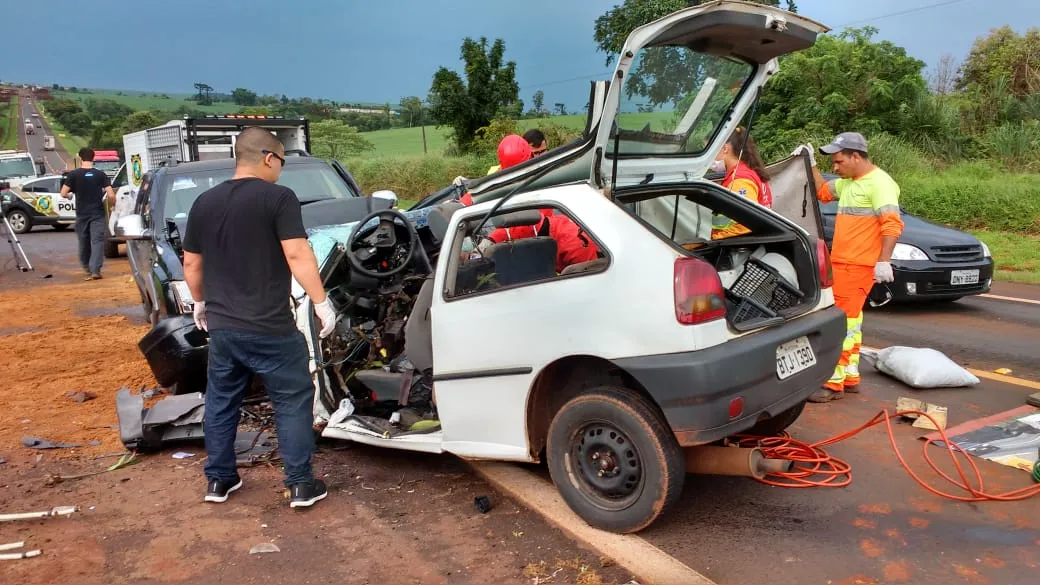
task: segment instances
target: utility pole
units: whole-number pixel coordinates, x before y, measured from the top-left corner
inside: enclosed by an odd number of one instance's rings
[[[424,113],[424,107],[423,102],[420,101],[420,120],[422,136],[423,144],[424,155],[428,154],[427,153],[427,143],[425,130]]]

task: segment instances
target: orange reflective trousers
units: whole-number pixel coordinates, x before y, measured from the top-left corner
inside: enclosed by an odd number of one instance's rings
[[[843,310],[847,317],[847,332],[843,343],[841,356],[832,376],[824,386],[835,391],[843,391],[860,383],[859,361],[862,338],[863,308],[874,284],[874,266],[833,263],[833,291],[836,306]]]

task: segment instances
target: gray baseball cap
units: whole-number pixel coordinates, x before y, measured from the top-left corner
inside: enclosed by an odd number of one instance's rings
[[[831,143],[819,148],[820,152],[828,155],[832,155],[842,150],[848,149],[868,153],[868,148],[867,141],[862,134],[855,132],[845,132],[837,135]]]

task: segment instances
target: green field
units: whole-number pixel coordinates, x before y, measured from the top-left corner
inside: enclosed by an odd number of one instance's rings
[[[1002,232],[972,230],[971,233],[988,245],[996,263],[994,279],[1000,281],[1017,282],[1031,284],[1040,284],[1040,256],[1037,252],[1040,247],[1040,237]]]
[[[365,138],[372,142],[375,148],[370,154],[378,156],[410,156],[423,154],[422,128],[398,128],[361,133]],[[621,123],[623,128],[633,130],[640,129],[647,124],[651,124],[654,130],[663,130],[670,127],[675,114],[671,112],[635,113],[622,114]],[[518,125],[521,132],[547,123],[577,130],[583,129],[586,123],[586,114],[574,114],[570,115],[520,120]],[[427,126],[425,130],[428,154],[441,154],[448,143],[449,127]],[[551,143],[549,149],[560,145]]]
[[[236,113],[242,107],[235,104],[224,102],[216,103],[210,106],[200,106],[195,102],[187,99],[191,96],[180,94],[163,94],[159,92],[151,93],[98,89],[100,90],[88,90],[92,93],[60,91],[55,91],[51,94],[57,99],[71,99],[82,103],[89,99],[108,99],[127,106],[135,110],[154,110],[173,111],[183,106],[214,114]]]
[[[6,104],[0,106],[0,150],[12,150],[17,148],[18,140],[18,132],[21,127],[19,116],[19,111],[20,97],[14,96],[12,100]]]
[[[67,133],[60,123],[56,121],[46,113],[46,102],[37,100],[36,104],[41,114],[47,121],[57,141],[66,151],[70,157],[75,157],[79,149],[88,145],[88,139]]]

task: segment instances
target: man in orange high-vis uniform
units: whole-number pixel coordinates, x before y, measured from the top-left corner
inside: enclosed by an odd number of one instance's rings
[[[847,332],[840,359],[831,378],[808,399],[813,402],[824,402],[842,398],[845,392],[857,392],[860,381],[859,356],[862,341],[863,307],[875,282],[886,283],[894,280],[891,264],[891,255],[903,228],[899,204],[900,187],[892,178],[869,159],[866,140],[860,133],[846,132],[838,135],[833,142],[819,149],[821,153],[832,157],[834,172],[842,178],[829,182],[825,180],[815,166],[815,157],[811,156],[818,197],[822,202],[839,201],[831,250],[834,280],[833,290],[835,304],[847,314]],[[806,149],[812,154],[812,146],[802,145],[794,152],[799,153]]]

